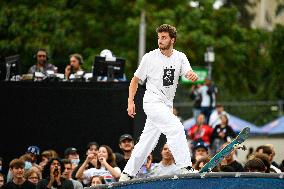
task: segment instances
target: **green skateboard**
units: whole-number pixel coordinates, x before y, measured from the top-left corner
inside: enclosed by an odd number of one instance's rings
[[[235,139],[230,142],[232,143],[230,143],[219,152],[207,163],[204,166],[198,173],[211,172],[213,168],[219,165],[223,159],[235,149],[241,149],[246,150],[245,146],[241,145],[248,137],[249,135],[250,129],[251,128],[247,127],[243,129]]]

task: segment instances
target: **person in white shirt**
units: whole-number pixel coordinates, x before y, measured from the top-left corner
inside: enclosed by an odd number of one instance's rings
[[[215,109],[211,114],[209,120],[209,126],[212,126],[210,127],[215,128],[215,126],[221,124],[221,115],[226,115],[230,121],[230,119],[229,114],[225,111],[223,105],[219,104],[217,104]]]
[[[164,145],[161,152],[162,160],[154,166],[151,171],[151,177],[156,176],[162,176],[175,174],[178,170],[178,168],[175,163],[175,161],[171,152],[169,149],[169,148],[168,144],[164,144]]]
[[[217,88],[212,82],[209,78],[205,78],[205,82],[204,83],[198,90],[198,91],[201,95],[201,106],[200,104],[201,111],[205,116],[206,120],[205,121],[206,124],[209,124],[209,118],[212,111],[215,107],[216,101],[216,95],[218,91]]]
[[[85,161],[79,169],[76,174],[76,178],[78,179],[82,179],[83,183],[83,184],[87,185],[91,183],[91,178],[96,175],[97,176],[102,176],[104,179],[106,183],[110,183],[115,182],[120,178],[121,171],[119,167],[118,168],[115,162],[115,157],[112,150],[109,146],[105,145],[101,145],[99,149],[97,160],[97,164],[95,168],[90,168],[86,170],[85,169],[85,168],[90,161],[95,158],[95,154],[89,154],[86,159]]]
[[[185,54],[174,49],[173,48],[174,44],[176,41],[176,28],[167,24],[163,24],[156,29],[158,36],[158,44],[159,48],[145,54],[142,59],[140,64],[133,77],[130,83],[129,89],[128,106],[127,110],[130,117],[134,118],[136,113],[135,110],[134,98],[138,87],[138,83],[143,83],[146,79],[146,89],[143,100],[143,109],[147,116],[145,126],[139,141],[135,146],[130,158],[127,163],[120,177],[119,181],[126,181],[132,179],[138,172],[143,164],[158,142],[161,133],[165,134],[167,138],[167,142],[175,160],[176,165],[180,168],[180,173],[190,173],[192,164],[191,161],[189,148],[187,142],[183,126],[179,119],[173,114],[173,101],[178,83],[179,77],[183,75],[188,79],[194,82],[197,80],[197,74],[193,71]]]

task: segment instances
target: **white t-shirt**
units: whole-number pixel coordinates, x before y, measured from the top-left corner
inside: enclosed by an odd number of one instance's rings
[[[160,49],[156,49],[144,55],[138,68],[134,74],[137,77],[143,82],[146,80],[146,91],[144,97],[144,102],[154,102],[161,101],[172,107],[175,94],[178,82],[180,76],[185,75],[188,71],[192,70],[189,62],[185,54],[174,49],[172,54],[169,58],[161,53]]]
[[[221,120],[220,116],[222,115],[226,115],[228,118],[228,120],[230,120],[229,115],[228,113],[224,111],[220,114],[218,114],[217,110],[214,110],[211,114],[209,120],[209,126],[211,126],[213,128],[217,127],[215,126],[221,124]]]
[[[198,91],[201,95],[202,99],[201,103],[201,107],[210,107],[210,97],[207,93],[208,89],[208,86],[204,85],[202,85],[198,90]]]
[[[105,167],[101,167],[100,169],[95,168],[91,168],[84,171],[83,174],[83,183],[85,184],[89,184],[92,177],[95,176],[102,176],[107,184],[108,183],[114,182],[116,181],[114,177],[111,174]],[[115,171],[119,173],[120,175],[121,171],[119,167],[118,167],[114,167]]]
[[[175,163],[166,166],[162,164],[162,162],[158,163],[157,163],[153,169],[152,167],[151,174],[150,172],[151,177],[157,176],[161,176],[170,175],[178,174],[178,172],[180,169],[181,168],[177,167]]]
[[[201,99],[202,99],[201,103],[201,107],[215,107],[216,101],[216,96],[215,94],[217,89],[214,86],[214,90],[215,90],[212,94],[212,99],[210,99],[210,95],[208,93],[209,87],[206,85],[202,85],[198,90],[198,91],[201,95]]]

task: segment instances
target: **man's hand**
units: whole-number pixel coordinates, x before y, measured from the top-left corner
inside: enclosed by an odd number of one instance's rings
[[[192,81],[193,82],[195,82],[198,78],[197,74],[193,71],[191,69],[190,71],[186,73],[186,78]]]
[[[135,114],[136,114],[135,109],[135,105],[133,100],[128,100],[128,109],[127,107],[128,115],[133,118],[134,118]]]

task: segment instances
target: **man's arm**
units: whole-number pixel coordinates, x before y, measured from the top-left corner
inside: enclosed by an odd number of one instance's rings
[[[137,91],[139,80],[139,78],[135,76],[134,76],[131,81],[129,86],[129,90],[128,105],[127,112],[128,110],[128,115],[133,118],[134,118],[135,114],[136,114],[135,111],[134,97],[135,97]]]

